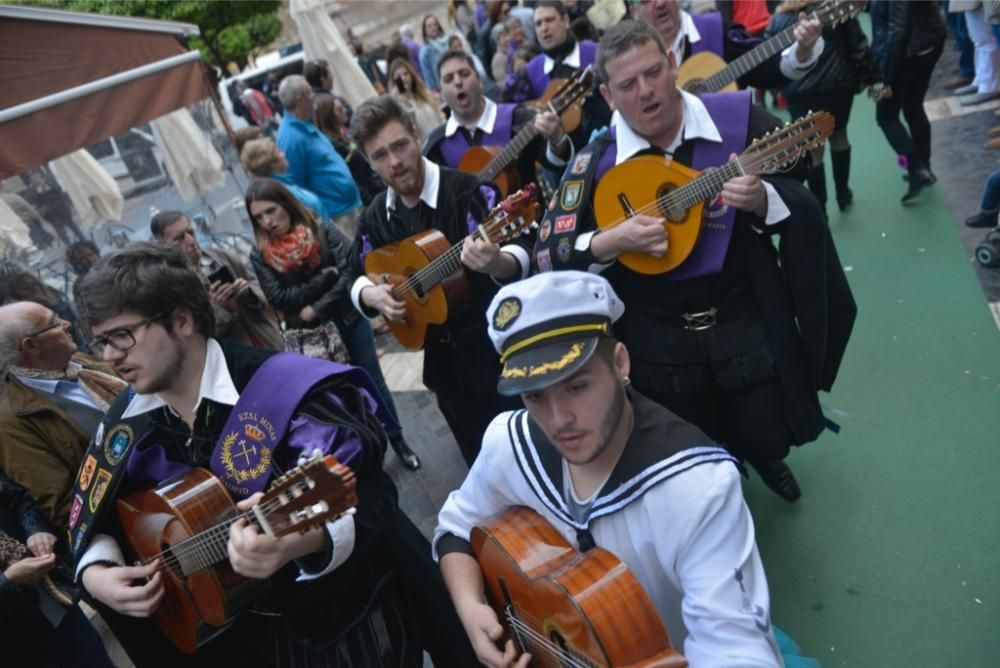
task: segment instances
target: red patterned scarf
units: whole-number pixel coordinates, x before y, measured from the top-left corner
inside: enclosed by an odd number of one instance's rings
[[[296,225],[289,232],[282,236],[269,238],[264,244],[261,250],[262,256],[269,266],[280,273],[286,274],[295,273],[302,270],[314,270],[321,264],[320,245],[312,230],[306,225]]]

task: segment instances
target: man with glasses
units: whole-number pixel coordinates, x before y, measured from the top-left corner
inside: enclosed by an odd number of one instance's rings
[[[423,382],[436,396],[441,411],[455,437],[467,465],[471,465],[479,451],[483,433],[495,414],[520,406],[517,399],[498,396],[494,383],[500,361],[487,336],[483,315],[500,282],[526,277],[530,265],[527,247],[513,243],[501,247],[470,236],[500,198],[494,185],[480,182],[476,176],[437,165],[421,155],[417,131],[411,116],[390,96],[386,95],[362,103],[352,118],[352,133],[370,163],[389,188],[375,198],[363,215],[349,256],[354,274],[351,296],[358,310],[370,317],[380,313],[391,321],[405,318],[405,305],[392,296],[390,285],[376,285],[365,276],[364,261],[370,251],[429,229],[441,232],[451,245],[464,241],[461,258],[471,290],[466,308],[450,312],[446,324],[429,327],[424,348]]]
[[[45,306],[32,302],[16,302],[0,308],[0,367],[5,375],[0,400],[0,468],[34,497],[47,519],[58,528],[65,529],[72,511],[71,489],[87,447],[112,399],[126,384],[110,373],[110,369],[92,357],[78,352],[69,331],[69,324]]]
[[[381,466],[387,439],[382,425],[393,424],[368,376],[357,368],[215,340],[212,308],[207,290],[178,249],[140,242],[101,259],[81,285],[80,305],[95,334],[91,344],[134,389],[114,401],[86,455],[96,458],[97,473],[79,481],[73,493],[88,498],[83,514],[69,525],[77,575],[136,666],[309,665],[419,668],[426,647],[438,665],[470,665],[471,653],[429,556],[429,543],[398,508],[396,490]],[[164,585],[157,563],[126,567],[122,531],[114,510],[116,498],[199,468],[209,469],[244,511],[254,506],[272,481],[315,452],[332,455],[356,474],[358,503],[354,511],[313,530],[274,539],[239,521],[228,530],[227,555],[233,570],[248,578],[269,580],[271,592],[189,657],[170,645],[149,618],[163,602]],[[435,625],[434,633],[423,631],[422,624]],[[416,618],[418,610],[434,619]]]

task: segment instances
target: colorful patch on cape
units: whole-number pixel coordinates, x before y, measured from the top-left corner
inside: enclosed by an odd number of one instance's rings
[[[580,175],[584,173],[589,165],[593,154],[588,152],[577,156],[576,157],[570,170],[571,174]]]
[[[538,240],[543,243],[547,241],[550,235],[552,227],[551,222],[552,221],[546,220],[542,222],[542,223],[539,229]]]
[[[562,187],[560,203],[563,209],[569,211],[576,209],[580,202],[584,184],[582,180],[566,181]]]
[[[109,432],[104,441],[104,445],[103,449],[105,457],[110,465],[115,466],[121,461],[130,446],[134,440],[134,430],[128,425],[123,423],[117,425]]]
[[[83,522],[77,530],[72,542],[72,550],[74,554],[78,553],[83,539],[88,529],[88,522]]]
[[[560,216],[555,219],[554,230],[556,234],[566,233],[574,231],[576,226],[576,214],[566,215]]]
[[[88,499],[88,506],[91,513],[96,513],[106,493],[112,479],[112,473],[102,468],[97,470],[96,477]]]
[[[74,528],[79,519],[84,503],[83,497],[79,494],[75,494],[73,500],[69,517],[69,527],[70,529]]]
[[[549,248],[536,252],[536,263],[540,272],[548,272],[553,270]]]
[[[522,306],[521,301],[515,297],[510,297],[503,300],[498,306],[493,316],[493,327],[498,331],[504,331],[510,327],[521,314]]]
[[[79,478],[79,487],[81,492],[86,492],[88,489],[92,480],[97,467],[97,461],[96,457],[92,455],[88,455],[81,468],[81,472]]]
[[[557,255],[561,262],[566,263],[571,259],[572,247],[569,238],[563,237],[559,242],[557,248]]]

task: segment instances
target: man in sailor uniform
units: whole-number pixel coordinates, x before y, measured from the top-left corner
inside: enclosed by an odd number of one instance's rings
[[[481,452],[460,489],[451,493],[441,511],[433,542],[449,591],[481,662],[490,666],[527,665],[509,641],[503,652],[495,647],[503,632],[494,611],[484,603],[483,575],[469,545],[470,529],[515,506],[526,506],[538,512],[572,544],[583,551],[598,546],[614,553],[634,573],[653,602],[675,646],[681,648],[691,666],[782,666],[770,621],[768,589],[750,514],[744,501],[735,459],[698,429],[629,387],[630,358],[626,347],[610,335],[612,323],[624,313],[624,306],[605,278],[581,271],[546,272],[500,289],[487,311],[490,337],[504,365],[497,389],[504,395],[520,395],[527,409],[499,414],[485,433]]]

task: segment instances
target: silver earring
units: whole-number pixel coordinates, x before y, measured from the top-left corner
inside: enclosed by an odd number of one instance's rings
[[[626,375],[622,380],[623,385],[626,387],[630,386],[631,382],[630,378]]]

